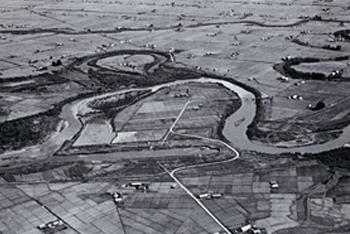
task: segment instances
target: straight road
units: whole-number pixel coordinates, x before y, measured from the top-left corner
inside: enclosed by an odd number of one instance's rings
[[[179,120],[189,104],[193,101],[192,100],[188,100],[183,107],[180,112],[176,119],[171,126],[167,133],[164,137],[163,141],[162,139],[162,144],[164,144],[164,143],[167,139],[171,132],[172,133],[173,133],[173,129]]]
[[[174,174],[175,171],[176,173],[176,169],[171,172],[169,172],[160,162],[159,164],[169,175],[189,196],[208,214],[227,234],[231,234],[231,233],[224,225],[220,220],[216,218],[214,214],[207,208],[205,206],[190,190],[186,188],[186,187]]]

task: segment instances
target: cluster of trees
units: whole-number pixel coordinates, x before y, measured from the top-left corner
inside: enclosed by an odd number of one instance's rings
[[[31,145],[37,144],[46,136],[48,132],[55,130],[56,125],[58,121],[58,117],[51,116],[52,112],[48,112],[50,113],[39,114],[32,116],[4,122],[0,124],[0,152],[10,149],[19,149]]]
[[[316,15],[311,19],[316,20],[317,20],[321,21],[322,19],[322,17],[318,15]]]
[[[341,149],[337,149],[317,154],[306,154],[305,156],[312,159],[316,159],[328,166],[330,167],[334,167],[343,168],[349,170],[350,170],[350,148],[339,148]]]
[[[321,47],[324,49],[332,50],[336,51],[340,51],[341,50],[341,46],[340,45],[334,46],[334,47],[328,44]]]
[[[313,73],[306,72],[302,72],[292,68],[292,66],[301,64],[302,63],[309,63],[318,62],[321,60],[317,58],[306,57],[306,58],[297,57],[286,61],[285,62],[283,66],[283,69],[285,73],[294,78],[311,79],[324,79],[327,77],[322,73],[317,73],[311,72]]]
[[[58,117],[61,112],[63,106],[77,99],[86,98],[97,94],[95,93],[84,93],[78,95],[74,97],[69,98],[59,103],[53,108],[44,112],[40,113],[30,116],[26,117],[3,122],[4,123],[0,123],[0,153],[6,150],[13,149],[19,149],[27,146],[34,145],[39,143],[51,132],[56,130],[56,127],[59,121],[59,117]]]
[[[90,103],[89,102],[89,107],[97,110],[101,110],[105,109],[114,108],[118,106],[121,106],[129,104],[133,99],[141,93],[141,92],[129,92],[124,94],[122,95],[124,96],[120,95],[112,97],[108,97],[104,99],[96,99]]]
[[[340,38],[344,38],[348,40],[350,40],[350,29],[345,29],[347,30],[342,30],[335,32],[334,31],[334,36]]]
[[[325,103],[321,101],[317,103],[316,106],[311,108],[311,110],[315,111],[323,109],[325,107]]]
[[[129,74],[128,72],[114,71],[109,71],[104,68],[98,68],[98,70],[89,69],[88,74],[89,72],[89,78],[92,80],[98,80],[98,82],[102,87],[110,90],[114,90],[118,88],[118,87],[125,86],[137,85],[143,81],[144,79],[146,84],[147,81],[146,78],[143,76],[139,74]]]
[[[340,51],[342,47],[340,45],[332,46],[328,44],[327,44],[323,46],[310,45],[309,42],[304,42],[299,40],[299,39],[296,38],[291,41],[299,45],[304,46],[308,46],[312,48],[320,48],[328,50],[339,51]]]
[[[325,61],[337,61],[348,60],[350,56],[340,56],[342,57],[337,57],[332,59],[322,60],[321,60],[317,58],[308,57],[304,58],[298,57],[285,61],[282,67],[284,73],[293,78],[310,79],[319,80],[323,80],[327,78],[341,78],[339,77],[333,77],[327,76],[323,73],[313,72],[305,72],[299,71],[293,68],[292,66],[298,65],[302,63],[311,63]]]
[[[74,178],[82,178],[83,176],[93,170],[91,169],[93,168],[86,167],[84,164],[84,162],[78,162],[77,164],[65,170],[64,171],[64,172],[67,177]]]
[[[124,95],[121,97],[112,98],[112,99],[108,98],[105,100],[95,100],[91,103],[88,106],[92,108],[100,111],[105,114],[105,115],[108,119],[113,118],[114,118],[118,111],[125,107],[126,106],[131,104],[142,98],[146,97],[144,96],[150,94],[150,91],[140,91],[138,92],[129,92]]]
[[[324,80],[326,77],[326,75],[322,73],[310,72],[302,72],[295,69],[290,66],[291,65],[285,64],[283,67],[284,72],[288,74],[290,76],[294,78],[309,79],[320,80]]]
[[[53,61],[52,64],[52,66],[61,66],[62,64],[61,60],[58,59],[57,61]]]
[[[33,173],[49,171],[59,167],[66,166],[74,163],[70,162],[54,162],[56,163],[48,162],[33,162],[32,164],[19,167],[12,169],[8,169],[5,171],[0,172],[0,177],[4,178],[6,181],[11,182],[16,182],[14,175],[30,174]]]

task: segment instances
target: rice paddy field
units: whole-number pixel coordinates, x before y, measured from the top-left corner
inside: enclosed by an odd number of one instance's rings
[[[217,138],[217,130],[223,116],[232,109],[232,112],[239,104],[236,94],[217,84],[187,84],[165,88],[135,103],[120,111],[113,120],[114,129],[105,122],[97,120],[90,116],[92,120],[87,122],[73,146],[127,143],[148,142],[164,142],[168,136],[173,134],[170,129],[183,134],[196,134],[203,137],[212,137]],[[116,101],[112,97],[99,101],[91,101],[91,103],[101,103],[98,105],[110,105],[107,103]],[[80,110],[81,115],[87,111]]]
[[[112,141],[112,140],[115,136],[115,134],[111,132],[111,128],[109,124],[105,122],[106,123],[95,123],[87,124],[82,132],[80,137],[79,138],[74,144],[75,146],[84,145],[88,145],[105,144]]]
[[[323,166],[315,164],[303,165],[301,164],[296,167],[284,168],[273,170],[264,170],[246,173],[228,174],[226,170],[222,170],[223,175],[189,176],[198,174],[198,170],[204,170],[199,168],[195,169],[183,170],[181,173],[181,179],[191,190],[194,194],[217,193],[224,194],[220,199],[214,199],[206,200],[204,197],[204,202],[211,211],[221,219],[225,224],[233,229],[238,228],[247,219],[255,220],[257,226],[266,227],[267,233],[274,233],[278,230],[285,230],[297,227],[301,227],[306,218],[306,209],[310,209],[312,213],[315,208],[304,205],[306,201],[302,194],[311,194],[313,189],[324,182],[330,175]],[[278,188],[271,188],[270,181],[276,181],[279,186]],[[206,168],[206,174],[217,171],[215,167],[210,168]]]

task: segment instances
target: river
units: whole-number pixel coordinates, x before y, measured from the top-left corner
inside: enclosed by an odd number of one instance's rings
[[[254,119],[256,112],[256,103],[254,94],[237,85],[231,83],[227,81],[211,78],[201,78],[197,79],[181,80],[158,85],[148,88],[132,89],[114,92],[101,95],[101,97],[116,94],[132,91],[149,90],[150,88],[152,92],[155,92],[162,88],[171,86],[184,84],[192,82],[203,83],[219,83],[234,92],[240,97],[242,104],[239,109],[226,119],[223,130],[223,134],[230,143],[233,146],[239,149],[257,151],[257,152],[277,154],[280,153],[318,153],[320,152],[338,148],[343,146],[350,141],[350,126],[344,128],[343,133],[337,139],[321,144],[303,146],[290,148],[286,148],[257,144],[250,141],[246,134],[247,128]],[[73,107],[65,110],[71,110],[71,115],[76,115],[76,107],[97,97],[93,97],[76,103]],[[239,121],[239,125],[235,124]]]
[[[138,91],[149,90],[155,92],[162,88],[171,86],[184,84],[192,82],[203,83],[216,83],[221,84],[237,94],[240,98],[242,102],[240,108],[226,119],[223,130],[223,134],[233,147],[243,150],[250,150],[258,152],[275,154],[284,153],[317,153],[342,147],[350,141],[350,126],[343,129],[343,133],[336,139],[322,144],[310,145],[290,148],[286,148],[257,144],[250,141],[246,134],[247,128],[253,120],[256,113],[256,106],[254,94],[238,86],[227,81],[211,78],[201,78],[197,79],[181,80],[168,83],[162,84],[147,88],[137,88],[117,91],[81,100],[77,100],[64,106],[60,115],[61,119],[65,120],[68,124],[64,130],[55,134],[48,140],[42,144],[15,151],[6,152],[0,156],[3,158],[15,156],[22,158],[42,159],[49,157],[60,148],[64,141],[71,139],[81,129],[81,124],[77,117],[78,112],[86,110],[86,104],[93,99],[133,91]]]

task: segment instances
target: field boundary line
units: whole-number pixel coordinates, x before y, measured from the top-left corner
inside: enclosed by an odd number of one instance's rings
[[[169,172],[158,160],[158,163],[169,175],[190,197],[209,215],[227,234],[231,234],[231,233],[227,227],[209,210],[199,199],[195,197],[193,193],[188,189],[186,187],[174,174],[174,170],[171,172]]]
[[[197,138],[222,144],[226,147],[228,148],[235,153],[235,157],[227,159],[228,160],[214,162],[210,163],[205,163],[196,165],[186,166],[180,167],[173,170],[171,172],[165,168],[165,166],[158,161],[158,163],[166,173],[168,173],[171,178],[194,200],[224,231],[228,234],[231,234],[231,232],[213,213],[196,197],[194,195],[175,175],[175,173],[179,171],[184,169],[188,169],[198,167],[209,166],[224,163],[233,161],[237,159],[240,155],[238,151],[234,148],[228,144],[220,140],[213,139],[189,134],[183,134],[172,132],[175,134],[184,136],[188,136]]]

